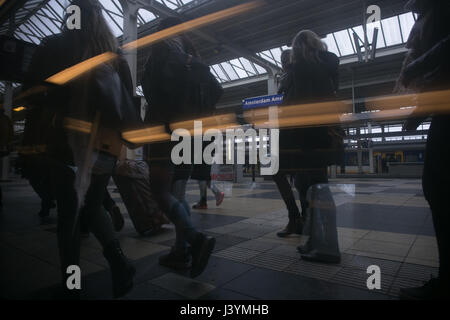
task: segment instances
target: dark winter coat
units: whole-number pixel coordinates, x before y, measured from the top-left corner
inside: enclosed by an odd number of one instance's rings
[[[421,1],[413,0],[408,3],[408,7],[420,15],[413,28],[407,44],[410,51],[405,61],[400,80],[400,84],[417,92],[450,89],[450,26],[448,22],[450,18],[450,2],[446,0]],[[448,160],[450,156],[450,149],[448,141],[450,140],[450,115],[429,115],[434,117],[429,131],[425,158],[424,179],[424,186],[425,196],[430,200],[432,186],[448,185],[450,178],[450,173],[448,169]]]
[[[297,61],[292,67],[287,78],[288,82],[283,105],[296,105],[305,103],[318,102],[334,99],[339,85],[338,80],[338,75],[339,59],[335,54],[328,52],[319,53],[320,62],[316,63],[304,60]],[[339,163],[334,152],[329,152],[333,146],[333,141],[329,127],[315,127],[311,128],[304,128],[284,130],[280,131],[280,170],[318,168],[325,167],[330,164]]]

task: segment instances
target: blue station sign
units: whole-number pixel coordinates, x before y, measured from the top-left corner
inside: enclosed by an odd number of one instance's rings
[[[265,96],[250,98],[243,100],[243,109],[246,110],[250,109],[266,107],[280,105],[283,101],[284,96],[282,95],[268,95],[270,96]]]

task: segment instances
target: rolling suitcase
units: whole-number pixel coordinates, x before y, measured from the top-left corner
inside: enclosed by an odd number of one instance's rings
[[[119,161],[114,172],[113,179],[125,204],[129,215],[137,232],[142,235],[147,235],[158,232],[163,224],[168,224],[169,220],[165,216],[158,206],[151,193],[149,181],[149,170],[147,164],[142,161],[125,160]]]

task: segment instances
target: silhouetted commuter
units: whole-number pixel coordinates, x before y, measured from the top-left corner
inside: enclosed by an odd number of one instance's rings
[[[193,165],[193,169],[190,178],[193,180],[197,180],[199,185],[200,193],[200,201],[193,205],[193,209],[208,209],[207,202],[207,188],[209,188],[213,193],[215,197],[216,202],[216,206],[220,206],[222,204],[224,197],[224,193],[219,190],[211,181],[211,170],[212,166],[204,163],[198,164]],[[204,149],[208,144],[204,144]]]
[[[38,152],[35,158],[35,165],[50,178],[57,204],[58,214],[57,233],[63,279],[63,289],[66,290],[66,266],[79,264],[80,249],[78,211],[82,204],[85,208],[89,221],[89,227],[103,247],[104,256],[108,260],[112,276],[114,297],[123,296],[132,288],[134,269],[124,255],[116,238],[110,218],[102,208],[105,190],[116,162],[116,156],[108,153],[95,151],[88,159],[90,136],[64,130],[63,119],[69,117],[98,123],[102,129],[106,119],[110,119],[116,110],[109,109],[116,101],[98,101],[109,97],[101,96],[101,90],[108,90],[115,81],[122,82],[129,96],[133,94],[132,82],[128,64],[120,54],[116,38],[112,34],[102,14],[101,4],[96,0],[76,0],[71,3],[81,8],[81,29],[70,30],[65,26],[61,34],[43,39],[33,58],[28,77],[28,83],[34,85],[61,71],[82,61],[106,52],[118,53],[118,58],[109,63],[99,66],[81,78],[30,100],[30,108],[27,120],[35,119],[26,123],[30,133],[24,143],[29,146],[44,146],[44,152]],[[93,119],[95,114],[101,114],[98,121]],[[69,295],[76,295],[76,292],[67,290]],[[116,99],[119,92],[113,92]],[[123,99],[128,98],[122,91]],[[88,177],[89,183],[82,182]],[[113,78],[116,73],[120,79]]]
[[[215,239],[208,236],[196,230],[191,221],[189,204],[185,201],[185,194],[186,184],[191,172],[191,164],[174,165],[171,160],[171,152],[174,142],[148,145],[146,149],[146,154],[150,169],[150,183],[152,191],[161,209],[174,224],[176,229],[176,243],[169,254],[160,257],[160,264],[172,268],[188,268],[192,257],[191,277],[195,277],[202,273],[206,266],[215,244]],[[145,74],[143,80],[143,88],[149,107],[145,120],[149,123],[168,124],[176,119],[192,118],[197,108],[195,81],[191,81],[192,71],[209,73],[209,67],[200,62],[197,52],[191,42],[184,34],[159,42],[151,47],[151,51],[145,69]],[[158,28],[159,31],[181,23],[178,18],[166,18],[161,21]]]
[[[280,143],[281,157],[282,157],[280,170],[273,178],[277,186],[281,196],[287,208],[289,220],[288,225],[281,231],[276,234],[280,237],[285,237],[294,234],[301,234],[303,227],[302,216],[299,210],[292,189],[292,187],[287,178],[287,175],[295,175],[295,168],[289,167],[287,161],[284,161],[283,156],[283,151],[295,148],[296,143],[295,134],[298,133],[298,129],[286,129],[280,131]],[[282,66],[284,72],[279,79],[279,85],[278,94],[286,95],[290,85],[291,85],[293,76],[291,58],[292,50],[286,50],[282,52],[281,58]],[[303,210],[302,214],[306,214]]]
[[[9,117],[4,114],[4,109],[0,107],[0,161],[2,161],[2,158],[8,155],[11,151],[12,144],[14,132],[12,123]],[[0,209],[3,205],[2,200],[2,195],[1,184],[0,186]]]
[[[450,115],[432,115],[432,121],[428,135],[423,176],[423,188],[425,197],[430,205],[437,242],[439,255],[439,277],[429,281],[422,287],[401,290],[401,297],[409,299],[431,299],[450,298],[450,217],[447,200],[450,193],[450,173],[449,169],[450,149],[449,145],[450,137]],[[407,9],[416,12],[419,16],[412,30],[407,43],[409,53],[405,61],[399,82],[399,87],[419,92],[447,89],[450,89],[450,26],[448,22],[450,18],[450,2],[446,0],[435,0],[431,1],[419,0],[408,1]],[[425,118],[408,120],[404,127],[408,130],[416,130],[418,126]],[[419,101],[419,111],[421,106]]]
[[[289,166],[297,171],[295,185],[300,194],[302,209],[307,215],[303,233],[309,236],[308,244],[299,248],[303,259],[325,262],[340,262],[340,257],[337,236],[335,209],[333,198],[327,185],[328,181],[327,166],[338,162],[336,145],[343,140],[338,136],[339,129],[328,127],[313,127],[294,131],[292,138],[294,156],[284,155],[282,151],[280,162],[290,160]],[[309,30],[305,30],[298,33],[293,41],[292,50],[292,76],[288,87],[284,104],[292,105],[310,102],[318,102],[334,98],[338,87],[338,72],[339,60],[336,55],[327,51],[327,47],[316,34]],[[284,142],[280,141],[280,150],[281,146]]]
[[[52,188],[50,178],[46,173],[41,171],[39,166],[34,165],[36,162],[32,154],[24,154],[20,153],[20,164],[22,173],[22,177],[28,180],[30,184],[33,189],[41,199],[41,208],[38,214],[41,218],[49,217],[50,210],[56,207],[55,199]]]

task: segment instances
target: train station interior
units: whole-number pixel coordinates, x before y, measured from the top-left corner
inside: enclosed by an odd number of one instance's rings
[[[339,59],[339,88],[336,94],[336,101],[345,101],[351,110],[340,116],[344,147],[343,164],[328,166],[329,187],[335,207],[335,219],[340,259],[336,264],[302,259],[297,247],[309,240],[307,235],[297,233],[282,238],[276,234],[288,224],[288,212],[276,184],[270,176],[260,174],[263,166],[259,164],[231,164],[213,165],[211,171],[212,182],[224,195],[223,203],[216,207],[217,197],[208,189],[207,207],[191,209],[192,224],[207,235],[216,238],[216,243],[206,268],[200,276],[191,279],[187,270],[174,270],[159,264],[159,257],[169,252],[175,244],[176,232],[173,224],[165,223],[156,231],[142,232],[135,224],[115,179],[110,180],[107,190],[124,218],[124,226],[117,234],[122,250],[136,269],[133,288],[119,299],[137,300],[398,300],[402,289],[420,286],[439,274],[439,255],[432,215],[422,187],[422,177],[431,118],[427,118],[411,131],[402,129],[408,113],[415,105],[402,105],[397,116],[386,115],[372,106],[379,100],[393,95],[408,51],[406,43],[419,15],[405,8],[406,0],[335,0],[268,0],[264,1],[218,0],[99,0],[103,15],[120,45],[124,46],[158,33],[157,26],[163,18],[172,17],[194,22],[207,16],[215,20],[187,31],[202,60],[223,88],[223,94],[215,107],[218,113],[235,115],[237,120],[245,120],[247,111],[243,106],[245,99],[276,95],[282,73],[282,52],[291,48],[293,39],[301,29],[313,30]],[[9,42],[17,49],[13,63],[1,64],[0,93],[0,102],[14,126],[13,150],[0,160],[0,183],[2,190],[2,206],[0,210],[0,295],[2,299],[57,300],[61,278],[57,234],[57,208],[52,208],[48,216],[40,217],[41,200],[21,171],[18,151],[26,126],[27,105],[15,101],[23,93],[24,75],[36,49],[44,38],[61,33],[69,0],[0,0],[0,55],[7,55]],[[80,298],[91,300],[112,299],[110,268],[93,233],[81,236],[80,268],[82,276]],[[150,46],[123,51],[130,68],[133,85],[144,116],[148,104],[142,84]],[[185,198],[191,208],[200,200],[198,181],[188,180]],[[370,266],[379,266],[382,283],[375,289],[368,284]],[[143,148],[126,151],[128,160],[143,162]],[[254,5],[245,12],[233,14],[229,10],[241,5]],[[300,198],[291,180],[292,190],[300,209]],[[214,14],[223,11],[226,17],[217,18]]]

